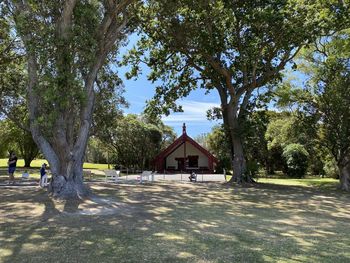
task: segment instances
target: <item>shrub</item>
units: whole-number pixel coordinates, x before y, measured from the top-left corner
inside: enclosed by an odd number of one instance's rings
[[[216,173],[221,174],[223,173],[223,169],[225,169],[228,175],[228,171],[232,169],[231,161],[230,158],[228,158],[224,156],[219,156],[218,158],[219,162],[216,167],[215,169]]]
[[[308,166],[308,157],[309,155],[304,146],[299,144],[288,144],[283,150],[283,157],[285,158],[287,165],[287,172],[288,176],[295,178],[301,178],[305,176]]]
[[[339,179],[339,170],[336,162],[335,159],[329,156],[328,156],[326,160],[325,161],[324,165],[324,169],[326,176],[331,177],[337,179]]]
[[[256,178],[258,174],[259,170],[259,166],[258,162],[254,160],[249,160],[251,161],[247,161],[246,173],[252,178]]]

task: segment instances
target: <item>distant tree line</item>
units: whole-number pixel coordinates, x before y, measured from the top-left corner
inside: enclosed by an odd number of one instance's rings
[[[152,160],[159,152],[168,146],[175,140],[176,135],[172,128],[166,125],[161,120],[151,121],[145,116],[141,115],[130,114],[125,116],[121,116],[111,122],[109,126],[99,130],[95,135],[91,137],[87,148],[86,159],[87,161],[96,162],[111,163],[118,168],[141,169],[139,170],[152,169]]]

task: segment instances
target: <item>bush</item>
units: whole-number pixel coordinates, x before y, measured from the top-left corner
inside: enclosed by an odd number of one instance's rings
[[[339,179],[339,170],[337,165],[335,159],[331,157],[327,157],[325,161],[324,168],[324,169],[326,176],[331,177],[337,179]]]
[[[309,160],[309,170],[311,174],[317,176],[321,176],[323,177],[325,175],[324,164],[321,158],[315,157],[313,157],[313,158]]]
[[[288,176],[295,178],[301,178],[305,176],[308,166],[308,157],[309,155],[304,146],[303,146],[299,144],[288,144],[283,150],[283,157],[285,158],[287,165],[287,172]]]
[[[247,161],[246,173],[252,178],[256,178],[258,174],[259,170],[259,165],[257,161],[251,160],[252,161]]]
[[[227,171],[232,170],[231,159],[229,158],[220,156],[218,159],[219,159],[219,161],[215,169],[215,172],[219,174],[221,174],[223,173],[223,169],[225,169]]]

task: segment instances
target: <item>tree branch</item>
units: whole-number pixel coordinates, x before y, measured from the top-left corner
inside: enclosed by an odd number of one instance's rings
[[[97,32],[98,44],[95,53],[94,59],[89,71],[86,76],[85,81],[85,89],[88,100],[84,108],[81,113],[81,123],[79,135],[74,146],[74,151],[79,157],[86,147],[87,138],[89,135],[89,131],[92,120],[93,108],[95,100],[94,85],[97,75],[105,60],[107,55],[111,50],[121,32],[126,26],[128,19],[125,10],[129,4],[136,0],[125,0],[121,2],[109,0],[104,2],[106,10],[105,15]],[[123,21],[118,25],[118,19],[120,14],[123,14]]]

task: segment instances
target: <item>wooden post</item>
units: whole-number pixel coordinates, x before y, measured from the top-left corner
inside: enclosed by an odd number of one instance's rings
[[[185,170],[185,172],[187,168],[186,155],[186,126],[184,122],[183,125],[183,136],[184,150],[184,154],[183,158],[184,156],[183,163],[184,167],[183,167]]]

